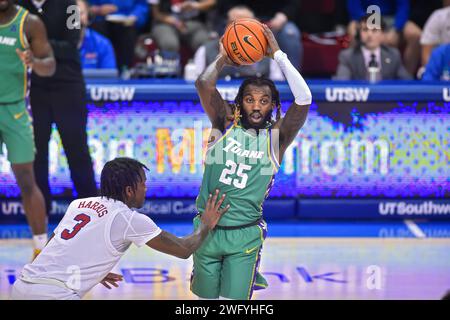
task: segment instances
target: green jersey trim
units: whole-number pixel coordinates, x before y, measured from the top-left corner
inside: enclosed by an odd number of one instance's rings
[[[9,26],[15,22],[21,13],[24,9],[25,8],[20,7],[18,11],[12,20],[5,24],[0,24],[0,28],[5,28]]]

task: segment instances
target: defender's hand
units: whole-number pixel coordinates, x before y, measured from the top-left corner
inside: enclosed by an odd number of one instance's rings
[[[31,50],[27,49],[23,51],[19,50],[21,49],[16,48],[16,52],[19,57],[23,63],[25,65],[32,68],[33,67],[34,57],[34,56]]]
[[[120,286],[116,283],[122,281],[123,281],[123,276],[118,274],[113,273],[109,273],[101,282],[102,285],[109,289],[111,289],[110,285],[116,287]]]
[[[230,207],[228,204],[225,208],[221,209],[220,208],[225,198],[225,193],[218,199],[219,190],[216,190],[213,196],[210,194],[208,199],[204,213],[201,216],[201,220],[211,231],[215,227],[222,216]]]
[[[267,25],[263,24],[263,31],[268,43],[268,46],[267,51],[265,55],[273,59],[274,53],[278,50],[280,50],[279,46],[277,42],[273,33]]]

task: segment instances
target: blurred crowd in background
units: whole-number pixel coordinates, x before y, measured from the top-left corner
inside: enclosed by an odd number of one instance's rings
[[[330,78],[338,80],[393,80],[400,79],[439,80],[450,81],[450,0],[323,0],[307,1],[295,0],[259,1],[239,0],[77,0],[81,13],[83,30],[79,46],[83,69],[115,69],[123,78],[168,77],[183,77],[194,80],[219,52],[219,40],[228,22],[241,18],[253,17],[268,25],[273,31],[282,50],[286,53],[293,64],[308,78]],[[237,68],[229,67],[222,72],[223,79],[239,78],[250,75],[266,76],[274,80],[283,80],[283,76],[269,58],[253,65]],[[368,16],[366,8],[375,4],[381,11],[381,29],[373,29],[366,24]]]

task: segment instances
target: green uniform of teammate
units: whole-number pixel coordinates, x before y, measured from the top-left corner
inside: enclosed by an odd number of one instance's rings
[[[194,254],[194,266],[191,278],[191,291],[201,298],[214,299],[221,297],[231,299],[250,299],[254,289],[261,289],[267,287],[267,282],[258,272],[262,247],[267,231],[267,226],[262,217],[262,205],[269,192],[285,151],[295,138],[298,132],[305,122],[311,101],[311,94],[304,80],[281,51],[270,29],[264,26],[264,30],[270,49],[267,55],[274,57],[287,79],[295,98],[285,117],[281,118],[279,95],[274,83],[268,79],[254,78],[245,80],[241,85],[235,101],[234,111],[221,97],[216,88],[216,82],[223,65],[232,64],[221,44],[221,52],[214,62],[202,73],[196,83],[201,102],[212,124],[212,131],[206,155],[204,175],[200,191],[196,202],[199,215],[204,212],[206,202],[210,194],[217,190],[226,195],[224,205],[230,205],[230,209],[220,220],[214,231]],[[272,121],[272,110],[277,108],[277,119]],[[194,219],[194,226],[198,226],[199,216]]]
[[[26,215],[34,236],[35,243],[35,256],[46,243],[46,221],[45,204],[41,192],[36,184],[34,174],[33,165],[35,150],[31,118],[27,110],[26,102],[28,87],[28,74],[29,68],[41,76],[50,76],[54,73],[56,64],[51,47],[47,39],[45,27],[38,17],[29,14],[24,8],[15,5],[13,0],[1,0],[0,5],[0,137],[0,155],[5,143],[9,161],[20,189]]]
[[[23,25],[28,13],[25,9],[20,8],[13,20],[9,23],[4,25],[0,25],[0,56],[1,66],[0,81],[2,84],[0,87],[0,126],[1,130],[0,143],[4,142],[7,146],[8,150],[8,160],[12,163],[24,163],[34,161],[34,147],[33,134],[30,117],[26,109],[26,104],[25,100],[28,87],[28,67],[24,65],[16,52],[16,49],[25,50],[27,46],[23,34]]]

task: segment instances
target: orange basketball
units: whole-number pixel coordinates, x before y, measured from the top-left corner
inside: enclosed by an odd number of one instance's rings
[[[222,41],[228,56],[234,63],[241,65],[250,65],[263,59],[267,48],[267,40],[264,35],[261,23],[254,19],[239,19],[230,23],[226,29]]]

